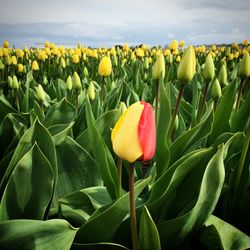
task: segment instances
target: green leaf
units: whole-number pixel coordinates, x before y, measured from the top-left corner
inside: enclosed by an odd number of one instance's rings
[[[90,218],[79,230],[76,236],[75,241],[78,243],[89,243],[102,242],[111,241],[113,236],[124,218],[128,215],[130,210],[129,203],[129,193],[126,193],[123,197],[119,198],[119,199],[109,206],[103,211],[102,210],[98,213],[94,213]],[[135,200],[143,190],[149,183],[151,177],[140,181],[136,184],[135,189]]]
[[[161,249],[160,240],[157,228],[146,206],[144,206],[142,211],[140,224],[139,243],[139,249],[142,250],[150,250],[154,249],[155,250],[159,250]]]
[[[158,228],[161,238],[163,246],[171,249],[175,248],[185,240],[190,234],[194,234],[200,229],[207,219],[212,213],[215,207],[220,196],[224,180],[225,174],[223,160],[224,152],[224,148],[222,144],[219,148],[216,154],[212,158],[209,162],[204,173],[201,184],[199,192],[198,197],[193,207],[187,212],[175,218],[167,220],[163,220],[159,222]]]
[[[16,111],[7,100],[1,92],[0,95],[0,121],[1,123],[4,118],[6,114],[7,115],[9,113],[16,113]]]
[[[65,140],[67,136],[71,134],[73,125],[74,125],[74,122],[73,122],[69,124],[62,124],[54,125],[48,128],[49,131],[53,137],[54,142],[56,146],[60,144]]]
[[[186,153],[190,151],[190,149],[193,149],[194,144],[202,140],[202,139],[207,137],[210,133],[212,128],[213,119],[213,115],[212,104],[207,111],[199,124],[189,130],[186,131],[174,141],[170,148],[170,165],[172,164]]]
[[[229,132],[230,130],[230,118],[235,99],[236,93],[236,87],[237,85],[235,81],[234,81],[225,88],[225,91],[221,99],[215,112],[214,121],[211,134],[210,134],[209,138],[209,142],[212,143],[215,141],[218,136],[224,132]]]
[[[31,249],[42,250],[46,249],[49,250],[53,250],[56,248],[62,250],[69,250],[75,236],[77,229],[71,227],[71,226],[67,221],[63,220],[56,219],[54,220],[43,221],[31,220],[12,220],[0,223],[0,249],[10,249],[15,250],[22,249],[26,250]]]
[[[169,98],[169,86],[168,86],[164,89],[162,76],[159,81],[160,89],[159,88],[160,94],[160,105],[159,114],[157,122],[157,131],[156,152],[156,165],[157,177],[159,178],[167,167],[169,162],[170,155],[169,151],[169,147],[167,139],[167,134],[170,122],[171,116],[171,110]]]
[[[33,147],[27,152],[17,164],[10,178],[6,187],[1,201],[0,210],[0,219],[1,221],[5,220],[22,218],[29,219],[38,219],[42,220],[45,216],[45,212],[51,200],[53,193],[53,187],[54,177],[52,168],[46,157],[43,154],[36,143],[35,143]]]
[[[88,129],[90,139],[91,149],[92,149],[98,170],[110,195],[112,199],[117,199],[119,195],[118,188],[118,179],[116,166],[111,154],[101,135],[96,122],[93,116],[93,115],[89,101],[88,97],[87,99],[86,104],[86,110]]]
[[[129,250],[129,249],[121,245],[113,243],[108,243],[105,242],[101,243],[97,243],[81,244],[73,243],[73,244],[71,248],[73,250]]]
[[[213,215],[211,215],[206,222],[206,226],[213,225],[214,225],[218,232],[222,242],[224,249],[235,249],[240,250],[249,249],[250,247],[250,237],[245,234],[236,228],[224,221]]]
[[[41,151],[46,157],[48,161],[51,165],[54,173],[55,183],[57,182],[57,178],[58,174],[56,158],[55,147],[52,138],[47,130],[39,121],[40,120],[36,120],[34,124],[27,130],[20,140],[17,146],[14,154],[5,173],[1,182],[0,189],[0,194],[2,194],[10,176],[14,169],[17,164],[21,159],[33,146],[35,142],[36,142],[38,146]]]
[[[67,102],[65,98],[59,102],[53,105],[49,110],[45,117],[44,121],[44,125],[47,127],[58,124],[67,124],[72,122],[76,115],[76,112],[74,106],[68,102]]]
[[[92,186],[101,185],[102,181],[99,176],[99,174],[97,171],[96,163],[86,150],[85,150],[70,137],[66,137],[66,139],[62,143],[57,145],[56,148],[58,168],[58,181],[56,189],[56,196],[60,198],[73,192],[77,190]]]

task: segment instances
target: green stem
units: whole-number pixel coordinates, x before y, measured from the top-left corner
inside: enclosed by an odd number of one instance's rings
[[[118,159],[117,163],[118,171],[118,192],[121,198],[122,194],[122,160],[119,156]]]
[[[175,109],[171,120],[168,132],[168,138],[170,138],[173,130],[176,117],[177,113],[178,113],[181,101],[182,95],[183,97],[184,89],[185,85],[182,84],[180,88],[176,103]]]
[[[18,96],[18,91],[17,89],[15,94],[16,98],[16,103],[18,112],[20,113],[20,106]]]
[[[105,79],[103,75],[101,78],[101,107],[103,105],[104,99],[104,91]]]
[[[209,82],[206,82],[205,85],[204,93],[203,98],[201,102],[201,105],[199,110],[198,111],[197,118],[197,122],[198,124],[203,114],[204,110],[207,97],[208,91]]]
[[[76,112],[78,111],[78,90],[76,90],[76,98],[75,102]]]
[[[213,107],[214,113],[216,111],[217,105],[218,100],[216,99],[214,99]]]
[[[159,96],[159,78],[156,82],[156,93],[155,108],[155,121],[157,125],[158,114],[158,110]]]
[[[236,113],[239,109],[240,105],[240,101],[242,93],[243,88],[246,81],[247,81],[247,77],[244,81],[242,78],[242,81],[241,81],[237,97],[236,106]]]
[[[136,250],[137,248],[137,229],[136,216],[135,203],[134,186],[134,168],[133,163],[130,164],[129,181],[129,186],[130,204],[130,214],[131,226],[131,230],[132,240],[133,250]]]

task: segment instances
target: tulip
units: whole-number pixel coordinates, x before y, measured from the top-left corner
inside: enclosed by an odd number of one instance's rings
[[[227,84],[227,70],[226,65],[224,62],[219,72],[218,79],[221,85],[222,86],[226,86]]]
[[[45,93],[41,85],[39,84],[36,88],[37,99],[42,102],[45,100]]]
[[[72,79],[72,86],[74,89],[79,90],[81,89],[81,81],[79,76],[77,72],[74,72]]]
[[[24,68],[23,64],[18,64],[18,71],[19,73],[23,73],[24,69]]]
[[[4,41],[3,44],[4,49],[5,48],[9,48],[9,42],[8,41]]]
[[[178,80],[183,84],[187,84],[190,80],[191,81],[194,76],[195,73],[196,63],[194,48],[191,46],[189,46],[180,63],[177,70],[177,76]]]
[[[8,87],[11,88],[12,88],[13,80],[11,76],[8,76],[8,81],[7,79],[8,84]]]
[[[247,53],[243,56],[240,66],[239,73],[240,77],[245,78],[249,77],[250,75],[250,57],[248,53]]]
[[[85,77],[88,77],[89,73],[87,68],[85,66],[83,72]]]
[[[92,81],[91,81],[88,88],[87,93],[90,100],[94,100],[95,98],[95,88]]]
[[[215,71],[214,67],[214,63],[211,55],[209,53],[206,58],[205,66],[204,68],[203,75],[204,79],[206,82],[210,82],[214,77]]]
[[[60,65],[62,68],[66,68],[66,63],[64,57],[61,57],[60,60]]]
[[[168,47],[170,50],[177,50],[178,48],[178,41],[177,40],[173,40]]]
[[[70,91],[72,88],[72,79],[70,75],[69,75],[66,82],[66,89]]]
[[[72,62],[76,64],[79,63],[80,59],[78,55],[76,54],[74,54],[72,60],[74,61]]]
[[[36,71],[39,70],[39,66],[36,60],[32,62],[32,70]]]
[[[154,116],[152,108],[150,104],[143,101],[137,102],[130,106],[120,118],[112,131],[111,138],[113,146],[114,151],[119,157],[128,161],[132,163],[139,159],[146,161],[150,160],[153,156],[155,151],[156,141],[156,131],[155,127]]]
[[[162,78],[164,78],[165,74],[165,62],[164,57],[161,53],[157,58],[157,59],[154,65],[153,66],[152,71],[152,75],[153,79],[159,79],[162,74]]]
[[[221,92],[220,82],[219,84],[218,78],[217,80],[216,78],[212,85],[211,90],[211,97],[216,100],[221,97],[222,93]]]
[[[100,76],[109,76],[111,74],[112,70],[112,65],[111,61],[109,57],[103,57],[101,60],[100,64],[99,65],[98,72]]]
[[[17,60],[16,56],[12,56],[11,59],[11,61],[13,65],[17,65]]]
[[[19,89],[19,83],[17,78],[14,74],[12,81],[12,89]]]

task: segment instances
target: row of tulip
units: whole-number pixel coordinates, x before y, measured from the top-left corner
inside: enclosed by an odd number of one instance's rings
[[[10,49],[6,40],[0,50],[0,230],[0,247],[4,249],[54,249],[54,245],[61,249],[245,249],[250,247],[248,206],[250,202],[249,170],[250,156],[250,84],[250,46],[245,39],[242,45],[199,47],[185,47],[185,43],[174,41],[165,49],[158,47],[154,48],[144,45],[134,48],[127,45],[110,48],[91,49],[86,47],[69,48],[59,47],[46,41],[44,48]]]

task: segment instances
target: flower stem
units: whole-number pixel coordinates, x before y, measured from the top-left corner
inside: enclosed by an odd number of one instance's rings
[[[183,97],[184,89],[185,85],[182,84],[180,88],[176,103],[175,109],[171,120],[168,132],[168,138],[170,138],[173,130],[176,117],[177,113],[178,113],[181,101],[182,95]]]
[[[209,82],[206,82],[205,85],[204,93],[201,103],[200,109],[198,110],[197,117],[197,122],[198,124],[203,114],[204,109],[206,100],[207,98],[208,90]]]
[[[17,89],[15,95],[16,93],[16,103],[18,112],[20,113],[20,106],[18,96],[18,91]]]
[[[155,121],[157,125],[158,114],[158,110],[159,96],[159,80],[160,79],[156,80],[156,93],[155,108]]]
[[[130,205],[130,212],[131,226],[131,230],[132,240],[133,250],[136,250],[137,248],[137,228],[136,217],[135,204],[134,187],[134,168],[133,163],[130,164],[129,181]]]
[[[76,112],[78,111],[78,90],[76,90],[76,98],[75,102]]]
[[[101,107],[103,105],[104,99],[104,90],[105,80],[103,75],[101,78]]]

